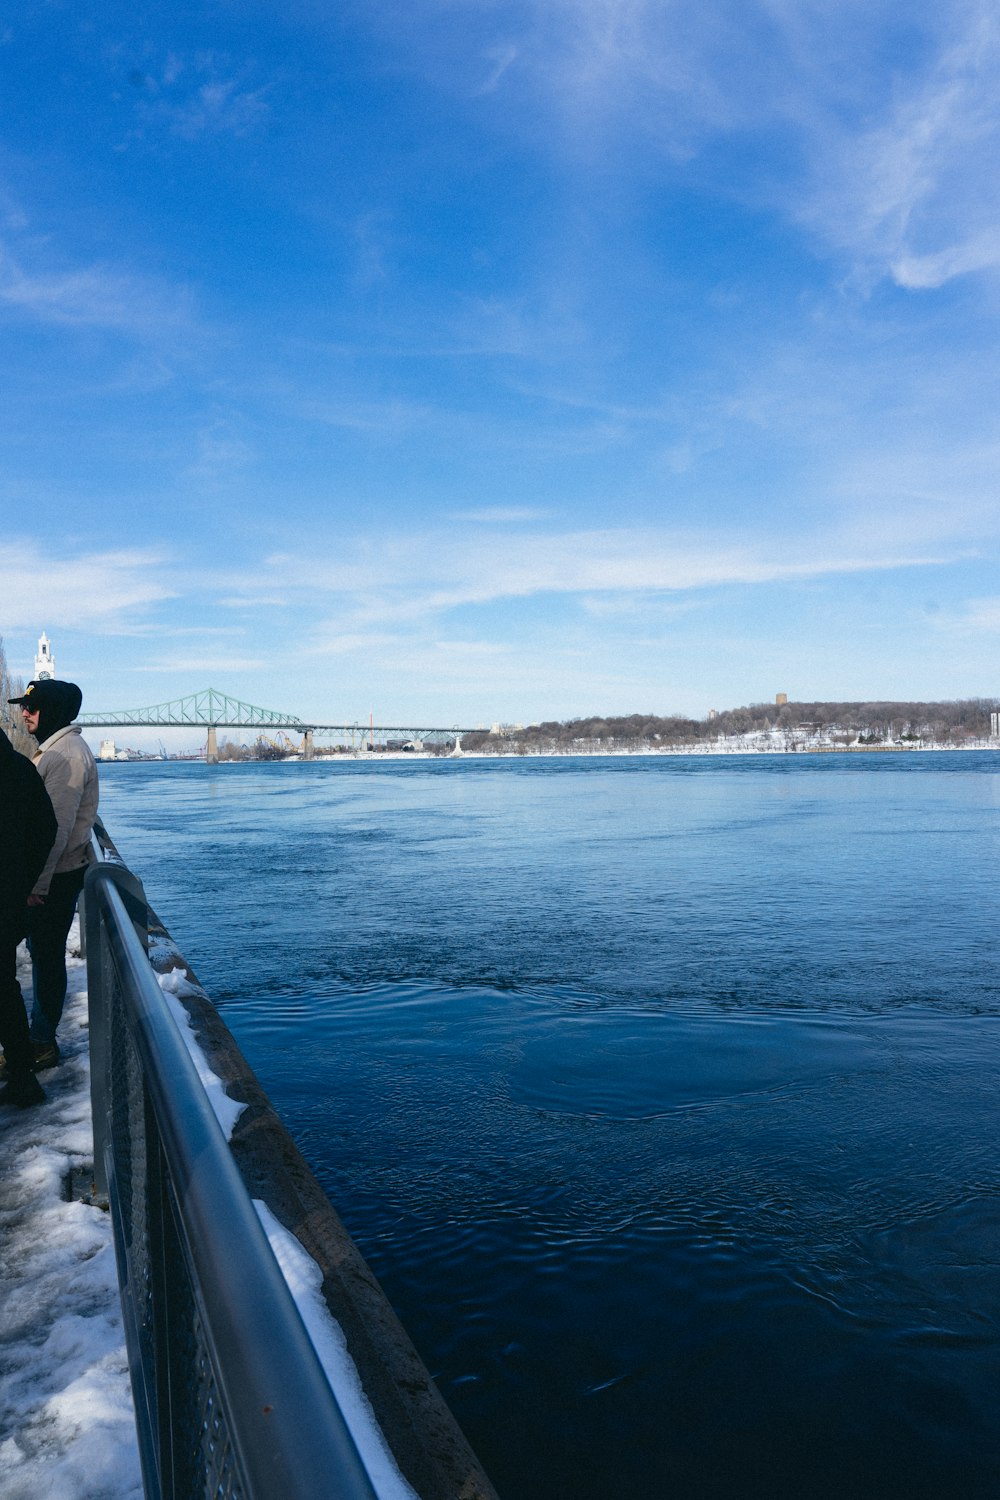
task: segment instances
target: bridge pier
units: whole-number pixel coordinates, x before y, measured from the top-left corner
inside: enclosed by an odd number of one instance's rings
[[[308,761],[314,759],[314,751],[313,730],[310,728],[305,731],[303,746],[303,758]]]
[[[206,764],[218,764],[218,758],[217,730],[215,725],[210,725],[208,729],[206,753]]]

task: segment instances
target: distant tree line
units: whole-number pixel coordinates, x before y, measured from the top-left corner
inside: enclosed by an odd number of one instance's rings
[[[931,741],[957,745],[990,735],[990,713],[1000,708],[1000,699],[978,698],[939,702],[903,701],[761,703],[725,710],[701,721],[680,715],[595,716],[564,721],[544,721],[536,725],[496,733],[479,731],[462,736],[463,750],[507,754],[526,754],[554,751],[630,750],[696,746],[723,737],[747,735],[776,728],[791,731],[823,733],[837,742]]]
[[[19,707],[9,704],[8,699],[23,694],[25,684],[21,678],[10,673],[8,666],[3,640],[0,636],[0,727],[10,740],[16,749],[30,757],[37,748],[36,742],[24,729]]]
[[[277,761],[297,752],[299,747],[289,741],[280,744],[261,734],[253,743],[245,744],[223,738],[219,740],[218,753],[220,761]],[[356,752],[358,748],[368,750],[368,739],[360,736],[357,744],[344,743],[315,746],[314,755],[316,759]],[[445,756],[451,752],[455,741],[450,741],[443,744],[425,743],[424,754]],[[408,742],[389,742],[375,741],[373,753],[406,750]]]
[[[282,760],[288,752],[285,748],[261,736],[252,744],[248,745],[223,739],[219,744],[218,753],[220,761],[265,761]]]

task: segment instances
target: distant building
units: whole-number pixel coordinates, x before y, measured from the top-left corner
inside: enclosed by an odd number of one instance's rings
[[[775,697],[775,703],[777,707],[781,707],[787,705],[788,701],[788,697],[786,693],[778,692]]]
[[[990,722],[991,726],[990,731],[992,737],[1000,737],[1000,712],[992,711],[990,717]]]
[[[709,722],[713,721],[718,718],[718,711],[711,707],[708,711],[707,717]]]
[[[39,639],[35,660],[33,676],[34,680],[43,680],[56,677],[55,665],[48,636],[43,632]]]
[[[99,753],[99,759],[103,761],[112,761],[116,759],[116,747],[114,739],[105,739],[101,741]]]

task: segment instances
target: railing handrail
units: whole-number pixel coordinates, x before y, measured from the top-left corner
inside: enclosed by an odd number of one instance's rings
[[[339,1406],[249,1196],[181,1033],[154,975],[118,885],[123,866],[104,861],[91,868],[86,882],[91,948],[100,923],[121,987],[128,1028],[142,1067],[177,1206],[178,1229],[216,1380],[225,1405],[227,1425],[253,1500],[309,1500],[333,1494],[340,1500],[375,1500],[375,1493]],[[110,1141],[104,1155],[113,1214],[117,1195]],[[107,1133],[107,1121],[95,1119],[95,1152],[100,1152]]]

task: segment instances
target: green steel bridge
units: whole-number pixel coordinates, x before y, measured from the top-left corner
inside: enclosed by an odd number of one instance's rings
[[[335,724],[307,721],[296,715],[243,702],[211,688],[181,698],[146,707],[79,714],[76,722],[85,728],[143,727],[154,728],[199,727],[207,729],[206,761],[218,761],[217,730],[222,729],[256,729],[262,732],[275,731],[294,732],[302,736],[302,754],[307,760],[313,757],[315,736],[332,739],[340,736],[355,749],[360,738],[361,745],[384,746],[391,740],[400,739],[406,742],[453,743],[459,751],[461,735],[473,731],[462,727],[385,726],[359,722]]]

